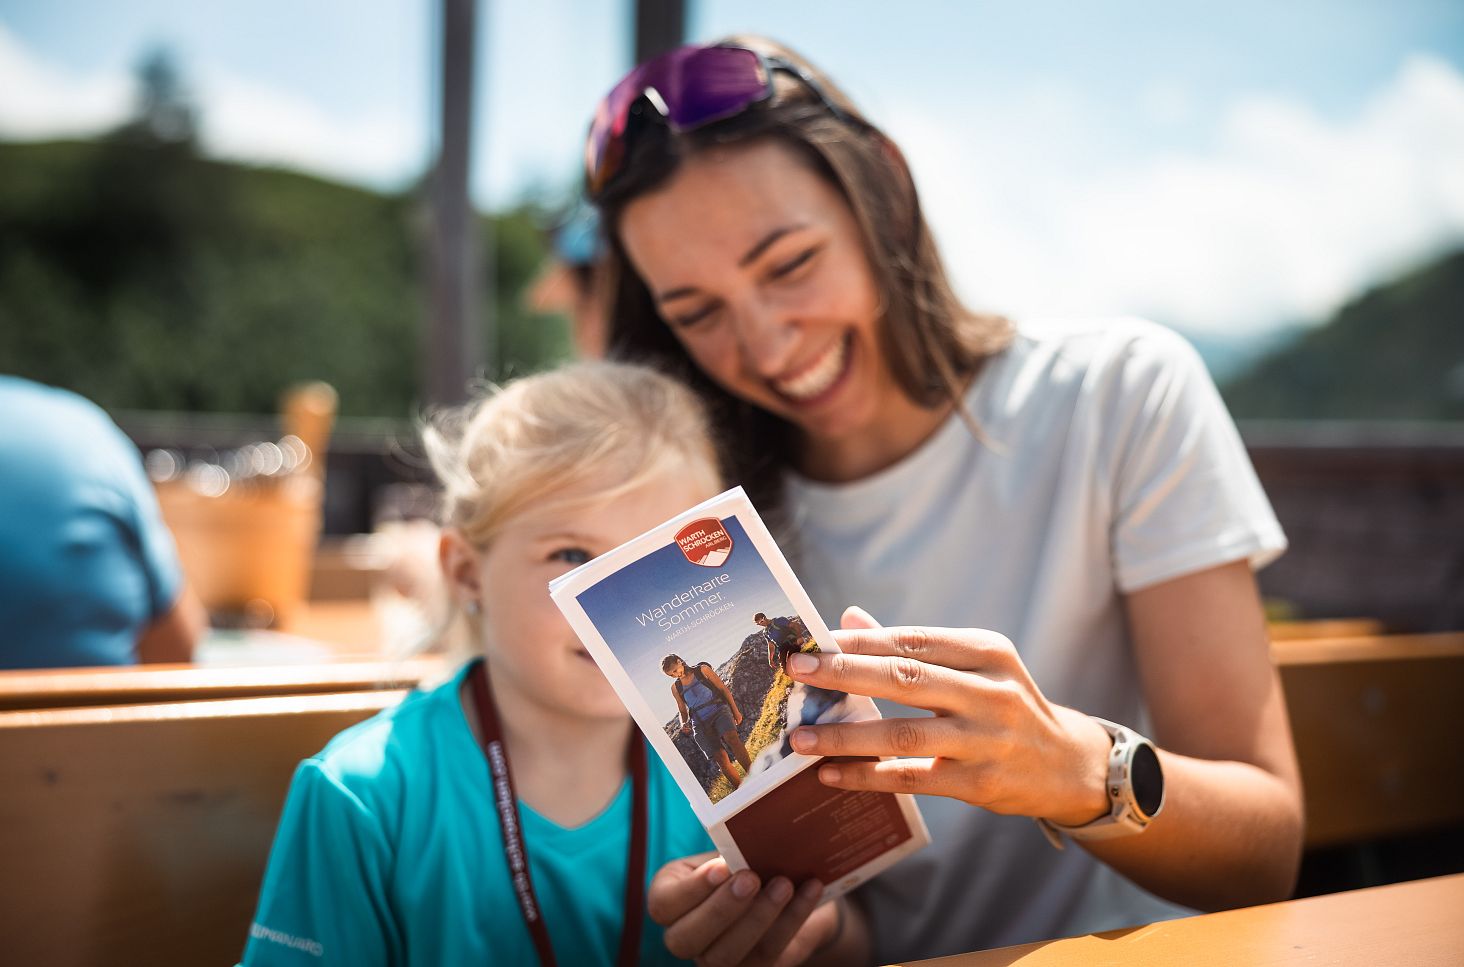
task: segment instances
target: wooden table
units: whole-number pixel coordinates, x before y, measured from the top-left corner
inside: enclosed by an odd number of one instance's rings
[[[926,967],[1078,967],[1168,965],[1211,967],[1298,965],[1337,967],[1370,967],[1392,965],[1455,967],[1464,962],[1464,873],[1455,875],[1192,917],[1071,938],[1021,945],[919,962]]]

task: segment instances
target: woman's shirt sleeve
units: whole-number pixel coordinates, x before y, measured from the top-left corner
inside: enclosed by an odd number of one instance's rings
[[[1112,520],[1110,534],[1111,548],[1119,590],[1129,592],[1189,573],[1246,558],[1258,569],[1283,552],[1287,543],[1234,424],[1206,368],[1195,350],[1178,335],[1150,323],[1132,327],[1109,375],[1109,403],[1104,413],[1110,446]]]
[[[358,797],[327,772],[318,759],[304,760],[295,773],[272,848],[254,921],[251,925],[242,963],[247,967],[346,965],[365,967],[400,962],[401,937],[386,893],[394,856],[377,818]]]

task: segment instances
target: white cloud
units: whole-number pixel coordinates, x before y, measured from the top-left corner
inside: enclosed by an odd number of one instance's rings
[[[1154,155],[1121,165],[1097,161],[1108,153],[1091,149],[1092,122],[1055,128],[1053,118],[1084,118],[1080,94],[1066,110],[1027,111],[1023,105],[1002,113],[999,138],[990,126],[961,136],[951,128],[907,117],[894,132],[913,160],[931,218],[962,290],[974,304],[1019,314],[1137,311],[1194,331],[1244,333],[1284,321],[1320,319],[1378,278],[1464,238],[1464,78],[1455,67],[1432,57],[1415,56],[1350,119],[1329,121],[1295,101],[1253,96],[1235,101],[1224,113],[1213,150]]]
[[[425,130],[409,118],[368,113],[348,119],[332,116],[309,102],[282,91],[215,71],[206,71],[195,86],[202,119],[201,140],[212,155],[251,162],[298,168],[377,186],[397,186],[424,170],[426,159]]]
[[[212,155],[251,163],[288,166],[375,187],[397,187],[422,171],[427,154],[424,120],[367,111],[351,118],[336,117],[300,96],[206,67],[188,81],[201,121],[200,137],[205,150]],[[0,139],[21,140],[93,136],[125,120],[132,106],[135,89],[134,79],[127,71],[79,73],[65,71],[36,57],[0,24]]]
[[[0,138],[12,140],[35,140],[83,136],[114,125],[126,115],[133,89],[130,79],[123,75],[78,76],[51,66],[33,56],[0,23]]]

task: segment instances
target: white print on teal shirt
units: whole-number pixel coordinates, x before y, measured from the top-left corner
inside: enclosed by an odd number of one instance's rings
[[[317,958],[323,957],[324,947],[320,942],[310,938],[298,937],[266,927],[258,922],[251,923],[250,933],[252,937],[264,940],[290,948],[303,951]]]

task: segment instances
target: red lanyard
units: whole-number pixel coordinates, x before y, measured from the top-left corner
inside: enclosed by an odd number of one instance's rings
[[[505,856],[522,913],[543,967],[555,967],[556,963],[549,936],[531,881],[527,847],[523,837],[516,795],[509,767],[508,754],[488,684],[486,662],[479,660],[470,675],[484,750],[490,770]],[[632,779],[633,818],[628,850],[623,914],[624,920],[617,962],[622,967],[632,967],[638,962],[644,910],[648,802],[646,753],[644,742],[633,727],[625,756]]]

